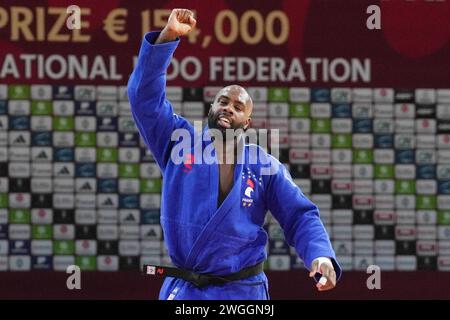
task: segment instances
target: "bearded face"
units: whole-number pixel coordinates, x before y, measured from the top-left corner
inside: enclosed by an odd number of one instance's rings
[[[221,131],[225,138],[225,133],[227,129],[231,129],[235,130],[240,129],[246,130],[250,124],[251,119],[250,117],[253,105],[250,97],[246,91],[242,87],[234,85],[234,86],[225,87],[218,93],[208,113],[208,125],[210,129],[216,129]]]

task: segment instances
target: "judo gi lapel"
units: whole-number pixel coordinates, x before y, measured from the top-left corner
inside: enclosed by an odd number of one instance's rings
[[[235,164],[233,180],[234,178],[233,186],[229,193],[219,208],[217,208],[219,181],[219,167],[218,163],[209,165],[210,180],[209,184],[211,188],[212,197],[211,206],[213,206],[214,213],[198,237],[190,251],[186,261],[186,268],[191,269],[195,266],[195,261],[201,250],[205,250],[208,244],[209,238],[222,222],[233,207],[239,210],[240,202],[240,194],[242,181],[241,176],[243,168],[243,164],[245,157],[245,150],[244,143],[239,144],[240,151],[237,156],[241,159]]]

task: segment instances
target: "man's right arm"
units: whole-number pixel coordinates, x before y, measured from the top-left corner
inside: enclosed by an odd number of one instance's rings
[[[175,128],[188,126],[187,121],[174,114],[171,104],[166,100],[165,93],[166,80],[165,75],[172,56],[179,42],[178,37],[190,31],[195,24],[189,10],[175,9],[171,14],[167,25],[161,33],[156,32],[146,33],[140,49],[137,64],[128,82],[128,93],[132,114],[138,129],[143,139],[153,154],[160,168],[164,170],[168,158],[171,135]],[[194,25],[183,23],[184,19],[188,19]]]

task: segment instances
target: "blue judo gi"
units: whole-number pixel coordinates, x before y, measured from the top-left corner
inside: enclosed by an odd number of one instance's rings
[[[338,279],[341,272],[325,229],[319,217],[319,210],[301,191],[292,180],[290,174],[280,162],[263,151],[262,155],[276,169],[272,175],[261,174],[261,164],[250,164],[248,160],[249,145],[245,145],[241,154],[243,163],[234,165],[234,186],[218,209],[219,181],[219,164],[183,162],[178,164],[172,161],[171,153],[178,143],[170,139],[174,130],[182,128],[195,135],[194,127],[184,118],[174,113],[172,106],[165,96],[166,70],[180,40],[154,45],[159,33],[152,32],[145,35],[139,54],[137,64],[128,82],[128,93],[132,114],[141,136],[151,151],[162,172],[164,178],[161,207],[161,223],[168,252],[175,267],[202,273],[228,275],[262,262],[267,258],[265,246],[269,237],[263,227],[266,213],[269,209],[284,230],[286,241],[293,246],[308,268],[316,257],[329,257],[333,262]],[[159,299],[269,299],[267,279],[264,272],[252,277],[218,286],[197,287],[190,283],[178,278],[166,277],[160,292]],[[192,144],[192,153],[185,155],[192,161],[195,147],[205,150],[213,142],[200,140]]]

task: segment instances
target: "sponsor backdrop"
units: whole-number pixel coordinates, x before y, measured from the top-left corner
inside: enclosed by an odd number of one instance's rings
[[[226,84],[238,83],[247,87],[255,102],[253,127],[280,130],[280,160],[288,166],[295,182],[318,205],[338,256],[345,270],[365,270],[369,264],[377,264],[384,270],[450,270],[450,82],[448,70],[450,51],[450,5],[448,1],[345,1],[277,1],[219,1],[191,1],[198,18],[198,28],[182,41],[168,71],[168,96],[176,111],[190,120],[204,119],[211,101],[218,89]],[[157,166],[141,141],[132,120],[126,92],[126,83],[135,61],[143,33],[163,27],[171,8],[185,6],[183,1],[126,2],[122,1],[6,1],[0,7],[0,271],[65,270],[67,265],[76,264],[84,270],[114,271],[138,269],[142,263],[169,264],[159,223],[162,178]],[[269,235],[267,270],[288,270],[302,268],[302,263],[284,241],[282,230],[274,220],[269,218],[266,227]],[[368,30],[366,9],[371,4],[380,4],[382,30]],[[76,3],[81,9],[81,30],[68,30],[66,7]]]

